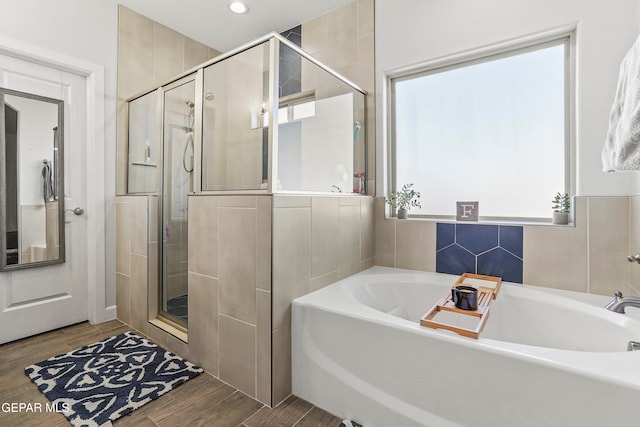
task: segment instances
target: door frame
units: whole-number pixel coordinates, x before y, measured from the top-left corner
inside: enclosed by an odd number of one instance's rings
[[[87,241],[88,319],[92,325],[116,318],[116,306],[106,307],[106,231],[105,212],[106,208],[104,151],[105,145],[105,116],[104,97],[105,93],[104,76],[105,72],[103,66],[56,52],[18,40],[0,35],[0,54],[14,57],[71,73],[84,77],[86,84],[86,157],[87,170],[91,172],[92,180],[95,184],[86,195]]]

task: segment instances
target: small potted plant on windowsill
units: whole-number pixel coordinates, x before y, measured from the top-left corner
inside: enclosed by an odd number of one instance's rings
[[[568,224],[569,220],[570,204],[570,196],[566,193],[562,195],[559,191],[552,201],[553,205],[552,207],[553,211],[553,224],[560,224],[564,225]]]
[[[397,210],[397,215],[398,219],[406,219],[408,210],[412,207],[421,207],[419,200],[421,194],[413,189],[413,183],[403,185],[402,189],[398,191],[392,191],[386,199],[388,204]]]

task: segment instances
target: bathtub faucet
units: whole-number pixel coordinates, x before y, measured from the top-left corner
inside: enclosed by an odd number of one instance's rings
[[[620,291],[614,293],[614,299],[605,306],[606,309],[619,313],[625,314],[625,307],[628,306],[636,307],[640,308],[640,297],[630,296],[624,297]]]

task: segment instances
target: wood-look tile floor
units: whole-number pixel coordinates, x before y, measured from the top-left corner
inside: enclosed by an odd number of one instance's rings
[[[303,400],[292,396],[276,408],[271,409],[208,374],[204,373],[179,387],[114,422],[114,427],[130,427],[227,426],[255,427],[259,426],[300,427],[338,427],[341,420]],[[27,427],[36,426],[59,427],[71,425],[61,413],[41,411],[12,413],[9,404],[14,403],[27,403],[36,408],[38,403],[44,409],[48,400],[23,372],[25,367],[58,354],[62,354],[93,342],[131,330],[127,325],[116,320],[92,326],[85,322],[9,343],[0,346],[0,426],[6,427],[23,426]]]

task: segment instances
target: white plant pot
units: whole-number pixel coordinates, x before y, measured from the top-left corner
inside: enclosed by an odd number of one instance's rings
[[[553,214],[553,224],[559,224],[564,225],[568,224],[569,220],[569,213],[565,212],[558,212],[554,211]]]

